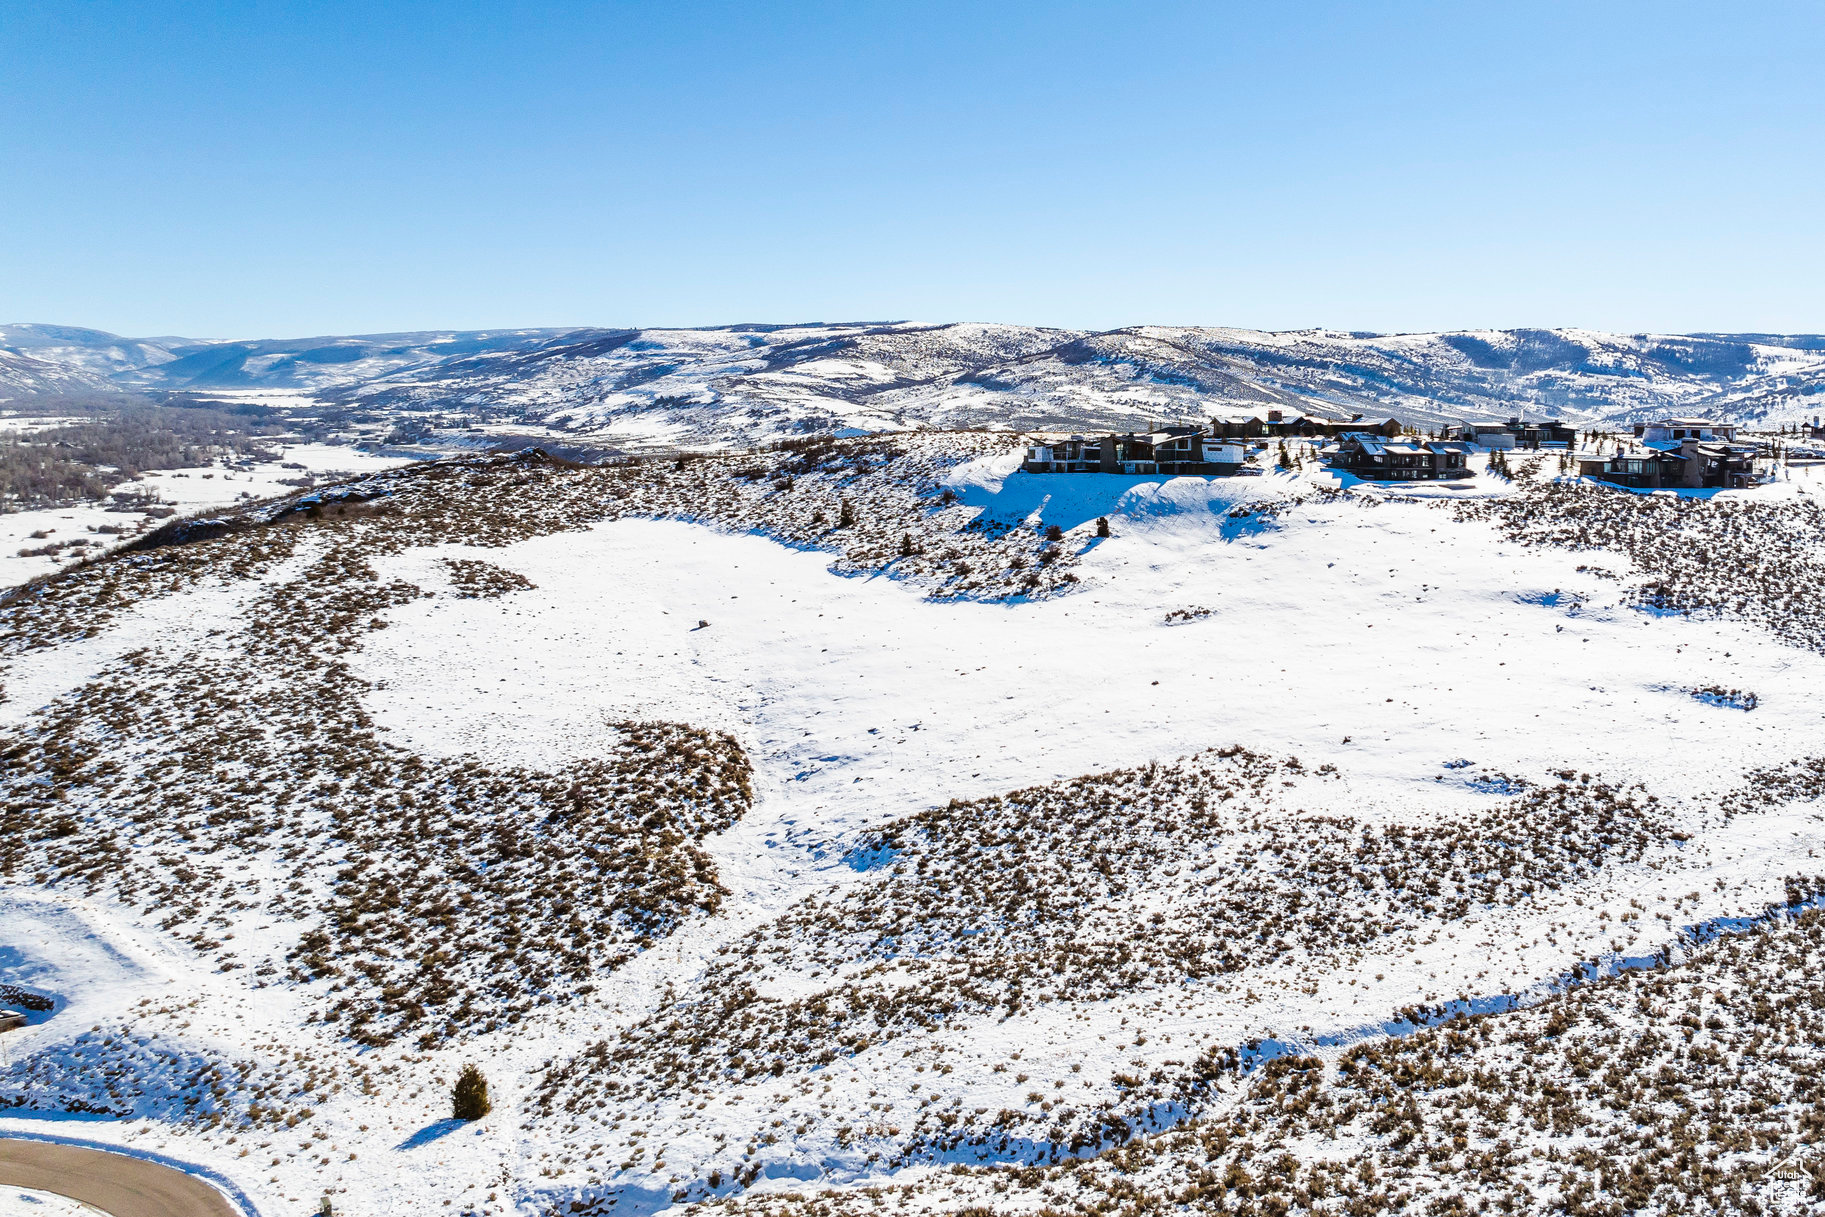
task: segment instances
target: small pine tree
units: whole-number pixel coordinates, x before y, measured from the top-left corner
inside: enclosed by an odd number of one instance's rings
[[[478,1120],[488,1114],[491,1108],[486,1079],[476,1065],[470,1063],[465,1065],[455,1084],[453,1091],[453,1114],[456,1119],[468,1121]]]
[[[905,533],[903,537],[900,548],[900,556],[907,557],[913,556],[917,551],[910,533]]]
[[[1109,523],[1106,517],[1099,517],[1097,524],[1097,530],[1096,535],[1100,538],[1107,538],[1111,536],[1111,531]]]
[[[857,521],[853,507],[849,500],[843,499],[840,503],[839,519],[837,527],[846,528],[855,526]]]
[[[1047,526],[1045,533],[1045,537],[1048,542],[1060,542],[1063,538],[1063,530],[1058,524],[1052,524]]]

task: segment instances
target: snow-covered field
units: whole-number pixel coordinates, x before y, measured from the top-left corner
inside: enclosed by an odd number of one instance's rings
[[[107,1217],[101,1210],[71,1199],[35,1189],[0,1186],[0,1217]]]
[[[739,1191],[944,1181],[938,1163],[1056,1158],[1043,1112],[1106,1108],[1147,1129],[1186,1119],[1175,1098],[1135,1107],[1136,1078],[1168,1076],[1200,1054],[1266,1040],[1327,1054],[1382,1032],[1413,1006],[1542,996],[1582,964],[1646,960],[1688,926],[1785,902],[1791,876],[1825,872],[1825,816],[1805,801],[1723,812],[1750,772],[1815,754],[1825,723],[1825,653],[1775,641],[1755,623],[1642,608],[1627,557],[1517,543],[1454,503],[1515,493],[1496,478],[1399,494],[1312,474],[1171,482],[1015,475],[1006,456],[960,466],[944,482],[964,505],[1002,511],[1030,531],[1059,523],[1077,583],[1063,594],[992,601],[932,599],[909,578],[832,572],[829,552],[688,520],[622,516],[496,544],[410,543],[369,553],[376,580],[414,585],[345,656],[362,710],[389,745],[432,761],[554,774],[613,752],[634,720],[682,723],[734,737],[752,768],[752,806],[701,842],[727,895],[715,913],[685,919],[581,996],[535,1010],[514,1026],[421,1049],[408,1040],[358,1050],[315,1015],[316,989],[278,975],[258,986],[111,897],[13,882],[0,922],[0,979],[58,995],[56,1013],[0,1040],[9,1054],[107,1062],[165,1096],[134,1119],[82,1118],[82,1135],[190,1159],[229,1174],[269,1213],[299,1212],[330,1192],[338,1213],[565,1211],[572,1198],[637,1212]],[[1526,787],[1637,789],[1654,797],[1642,848],[1545,881],[1529,898],[1409,921],[1362,902],[1340,917],[1398,922],[1343,949],[1313,940],[1214,976],[1096,999],[972,1007],[780,1073],[702,1075],[659,1097],[601,1088],[596,1043],[653,1043],[649,1017],[720,1000],[729,960],[777,947],[767,928],[784,913],[799,918],[761,997],[794,1003],[845,991],[878,960],[822,933],[818,911],[896,879],[896,849],[940,863],[936,846],[881,846],[881,829],[930,810],[1137,766],[1182,774],[1207,750],[1240,746],[1274,773],[1235,813],[1257,843],[1337,817],[1363,835],[1476,826]],[[200,646],[320,555],[309,536],[252,579],[212,581],[126,607],[90,637],[16,655],[3,670],[13,731],[140,649]],[[309,1118],[282,1126],[187,1121],[169,1110],[196,1071],[244,1059],[252,1077],[326,1073]],[[281,958],[301,927],[260,908],[232,918],[244,962]],[[470,1059],[488,1074],[496,1111],[473,1127],[449,1121],[449,1080]],[[1023,1135],[917,1150],[927,1114],[978,1131],[1014,1111]],[[452,560],[511,571],[504,594],[457,595]],[[192,478],[196,505],[226,504],[273,482]],[[1197,934],[1196,926],[1148,930],[1145,890],[1107,906],[1145,935]],[[1231,865],[1179,849],[1166,825],[1160,892],[1182,867]],[[1746,500],[1806,500],[1818,493],[1804,474]],[[71,1119],[21,1110],[1,1130]],[[1695,691],[1754,692],[1753,709]],[[58,1087],[39,1081],[31,1103],[52,1103]],[[550,1067],[597,1061],[566,1080]]]

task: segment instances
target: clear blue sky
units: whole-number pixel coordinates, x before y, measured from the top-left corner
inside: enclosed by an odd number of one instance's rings
[[[58,321],[134,333],[234,337],[452,327],[908,318],[994,320],[1102,327],[1146,322],[1400,330],[1531,324],[1623,329],[1825,331],[1825,5],[1810,3],[1221,4],[840,3],[251,3],[0,0],[0,320]]]

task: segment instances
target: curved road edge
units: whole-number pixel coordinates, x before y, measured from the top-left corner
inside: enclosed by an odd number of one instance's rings
[[[0,1129],[0,1183],[13,1182],[59,1192],[55,1183],[10,1181],[5,1166],[7,1143],[36,1144],[103,1155],[162,1169],[207,1188],[210,1196],[219,1200],[223,1217],[261,1217],[257,1207],[241,1188],[225,1175],[210,1168],[151,1151],[123,1147],[107,1143],[43,1132]],[[135,1212],[122,1211],[115,1217],[140,1217]],[[74,1197],[92,1204],[97,1203],[80,1195]],[[135,1172],[128,1169],[125,1174],[130,1178]]]

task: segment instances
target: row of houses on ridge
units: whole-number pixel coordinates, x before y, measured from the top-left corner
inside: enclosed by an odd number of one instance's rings
[[[1617,441],[1614,452],[1579,449],[1577,430],[1557,420],[1530,422],[1517,417],[1505,423],[1460,424],[1442,429],[1440,439],[1411,434],[1395,419],[1320,420],[1304,414],[1271,411],[1246,419],[1215,420],[1209,425],[1156,425],[1148,432],[1034,440],[1029,446],[1021,468],[1028,473],[1091,473],[1226,476],[1250,471],[1250,454],[1273,439],[1332,440],[1317,448],[1317,455],[1334,470],[1377,481],[1450,480],[1470,476],[1469,457],[1480,451],[1523,449],[1563,451],[1582,475],[1634,488],[1735,488],[1763,481],[1768,455],[1752,444],[1738,443],[1736,426],[1704,419],[1672,418],[1635,426],[1633,436]]]

